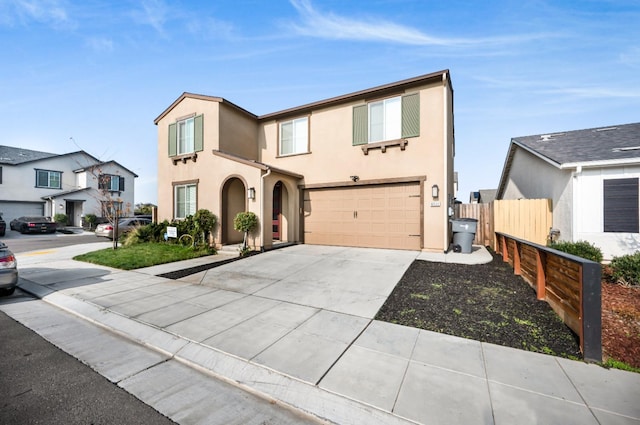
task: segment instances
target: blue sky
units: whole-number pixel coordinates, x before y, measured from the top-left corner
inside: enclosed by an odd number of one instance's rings
[[[456,146],[455,167],[460,179],[458,198],[467,203],[470,191],[497,187],[511,137],[636,122],[640,121],[640,1],[470,1],[390,0],[349,1],[337,0],[208,1],[118,0],[0,0],[0,94],[1,144],[57,153],[84,150],[103,160],[116,160],[139,175],[136,184],[136,202],[156,202],[157,130],[152,121],[184,91],[219,96],[259,115],[449,68],[454,87]]]

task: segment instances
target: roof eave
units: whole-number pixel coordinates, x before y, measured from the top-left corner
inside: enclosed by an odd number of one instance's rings
[[[436,82],[446,80],[448,84],[452,84],[448,78],[449,70],[444,70],[415,77],[363,90],[327,99],[276,112],[258,116],[258,121],[263,121],[276,119],[287,116],[298,114],[304,114],[319,108],[324,108],[357,100],[383,96],[389,93],[426,84],[430,82]]]
[[[623,159],[613,159],[605,160],[589,161],[566,163],[561,164],[559,168],[562,169],[592,168],[598,168],[611,167],[625,165],[640,165],[640,158],[627,158]]]

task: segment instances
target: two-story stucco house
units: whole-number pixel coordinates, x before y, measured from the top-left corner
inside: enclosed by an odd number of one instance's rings
[[[14,218],[22,216],[45,216],[53,218],[58,213],[67,214],[68,225],[80,226],[85,215],[94,214],[98,217],[106,216],[105,209],[112,207],[115,201],[125,213],[129,208],[133,215],[134,199],[134,181],[136,174],[114,161],[103,162],[83,151],[61,154],[43,152],[7,146],[0,146],[0,212],[7,223]]]
[[[524,199],[547,198],[552,200],[553,227],[560,232],[559,239],[566,241],[587,241],[601,248],[606,261],[618,256],[636,253],[640,248],[640,122],[606,127],[576,130],[512,138],[508,151],[497,194],[497,199]]]
[[[200,209],[208,209],[219,217],[220,223],[215,242],[223,245],[241,242],[243,235],[233,229],[233,218],[240,211],[253,211],[259,218],[259,228],[249,242],[257,249],[268,249],[277,241],[347,246],[446,251],[450,242],[449,220],[455,195],[453,165],[454,153],[453,91],[449,72],[445,70],[260,116],[255,115],[223,98],[184,93],[155,119],[158,130],[158,220],[182,219]]]

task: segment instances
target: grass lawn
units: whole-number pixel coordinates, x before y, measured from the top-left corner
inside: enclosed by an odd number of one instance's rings
[[[108,248],[79,255],[72,259],[125,270],[136,269],[161,264],[195,258],[214,254],[214,252],[207,249],[196,249],[179,245],[164,243],[143,243],[127,246],[121,246],[117,249]]]

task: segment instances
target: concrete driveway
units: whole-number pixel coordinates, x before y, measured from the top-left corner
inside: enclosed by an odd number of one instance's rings
[[[408,251],[305,245],[297,245],[286,249],[276,250],[235,262],[183,279],[185,281],[268,299],[367,318],[373,318],[409,266],[419,253],[414,251]]]

